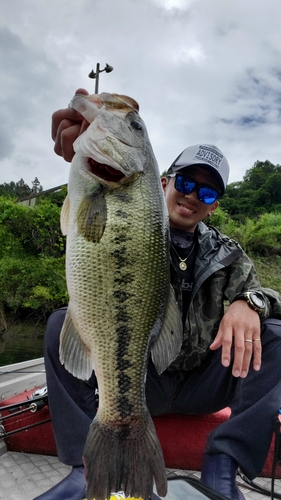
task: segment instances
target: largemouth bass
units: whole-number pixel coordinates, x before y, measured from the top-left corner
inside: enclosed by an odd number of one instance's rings
[[[160,496],[166,496],[167,486],[163,454],[145,400],[145,381],[149,352],[160,374],[179,353],[182,340],[181,318],[169,280],[169,232],[168,217],[157,165],[144,123],[138,114],[138,104],[129,97],[103,93],[91,96],[76,95],[70,104],[90,122],[88,129],[75,141],[74,148],[76,153],[72,162],[68,186],[68,194],[61,213],[61,227],[67,237],[66,260],[66,276],[70,300],[61,333],[60,358],[66,369],[79,378],[87,380],[95,369],[99,390],[99,406],[97,414],[90,427],[84,451],[84,460],[88,499],[105,500],[113,492],[123,490],[126,496],[147,498],[151,495],[154,481]]]

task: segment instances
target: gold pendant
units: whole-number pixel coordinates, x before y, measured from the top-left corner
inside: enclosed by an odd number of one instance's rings
[[[187,268],[187,264],[183,261],[182,260],[179,264],[179,268],[183,271],[185,271]]]

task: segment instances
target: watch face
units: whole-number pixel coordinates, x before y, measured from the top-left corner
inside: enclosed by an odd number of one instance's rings
[[[265,305],[263,297],[259,295],[256,293],[252,293],[251,295],[251,299],[253,303],[257,308],[262,309],[266,306]]]

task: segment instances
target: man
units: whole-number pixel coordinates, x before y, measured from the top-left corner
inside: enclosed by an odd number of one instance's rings
[[[264,464],[271,442],[274,420],[281,405],[281,301],[277,293],[268,289],[262,289],[251,261],[236,242],[205,225],[202,220],[213,213],[225,191],[229,172],[228,162],[221,151],[213,145],[200,144],[186,148],[172,164],[162,182],[169,214],[171,237],[171,279],[182,313],[184,336],[181,353],[163,374],[158,374],[151,360],[149,361],[146,385],[147,405],[152,416],[168,413],[209,414],[230,405],[232,411],[230,419],[213,431],[209,438],[203,461],[201,481],[232,500],[244,498],[236,483],[238,465],[250,479],[258,475]],[[70,375],[58,361],[59,335],[66,309],[62,309],[52,314],[48,322],[45,339],[45,356],[50,408],[59,459],[72,467],[72,472],[60,483],[36,499],[43,500],[81,500],[85,495],[86,486],[83,473],[82,454],[89,426],[96,412],[95,395],[96,381],[94,373],[89,381],[83,382]],[[77,112],[69,109],[56,112],[53,116],[53,137],[55,141],[55,151],[69,161],[73,155],[72,142],[87,125]],[[224,301],[230,304],[225,313]]]

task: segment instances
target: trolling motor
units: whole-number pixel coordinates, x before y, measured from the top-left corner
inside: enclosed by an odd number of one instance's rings
[[[23,401],[0,407],[0,439],[3,439],[9,436],[28,429],[50,422],[51,420],[50,418],[45,420],[39,421],[30,425],[18,428],[8,432],[6,431],[4,423],[10,419],[28,412],[34,413],[42,409],[48,405],[48,395],[47,386],[40,389],[36,389],[30,398]],[[3,415],[3,412],[8,413]]]

